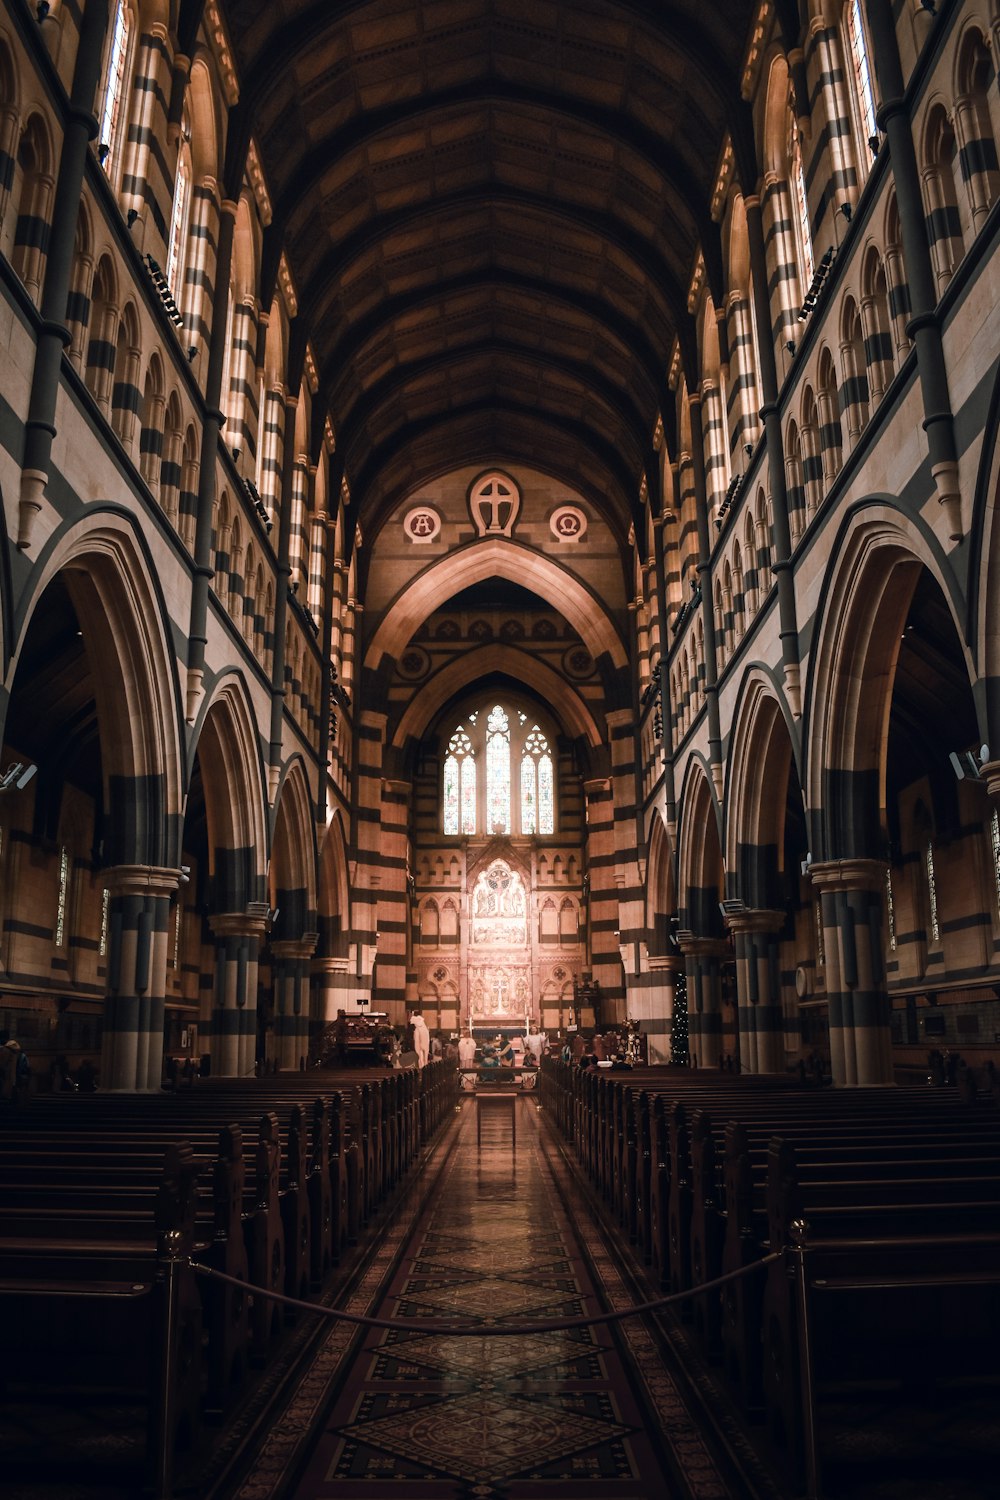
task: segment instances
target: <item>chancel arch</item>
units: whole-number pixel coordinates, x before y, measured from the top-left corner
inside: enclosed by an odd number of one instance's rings
[[[457,592],[498,577],[531,589],[541,597],[558,601],[558,606],[596,660],[606,654],[614,667],[625,666],[626,658],[621,639],[596,597],[570,572],[538,552],[507,540],[487,539],[463,547],[425,569],[411,584],[398,594],[374,634],[365,657],[366,666],[376,670],[385,654],[398,656],[422,621]]]

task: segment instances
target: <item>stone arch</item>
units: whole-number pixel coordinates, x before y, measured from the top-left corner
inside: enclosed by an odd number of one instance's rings
[[[86,356],[85,381],[105,415],[109,414],[118,328],[118,286],[113,258],[105,252],[99,259],[92,286],[89,326],[89,337]]]
[[[22,636],[47,585],[59,574],[64,579],[92,659],[100,664],[93,674],[101,746],[104,805],[108,814],[104,856],[105,864],[138,864],[177,868],[181,780],[181,707],[176,658],[166,606],[143,542],[133,532],[134,519],[91,507],[85,522],[54,536],[39,561],[35,587],[17,623]]]
[[[723,864],[719,825],[719,807],[706,767],[700,758],[693,758],[689,766],[682,795],[679,835],[678,875],[677,884],[682,926],[703,937],[721,935],[723,929],[718,904],[723,894]]]
[[[754,668],[742,683],[730,741],[724,814],[725,836],[725,864],[737,895],[751,908],[772,908],[779,904],[779,882],[785,839],[786,800],[781,794],[797,761],[795,732],[786,701],[768,674]]]
[[[318,875],[319,950],[322,956],[347,956],[351,922],[350,893],[348,875],[348,849],[341,817],[338,811],[331,819],[326,831],[321,851]]]
[[[316,873],[318,864],[312,799],[304,766],[299,757],[294,757],[283,772],[275,799],[272,817],[272,853],[270,877],[272,894],[296,892],[296,924],[298,920],[297,903],[301,902],[302,931],[306,931],[316,914]],[[284,920],[281,929],[287,936],[297,936]]]
[[[946,288],[964,253],[963,231],[957,191],[958,149],[954,130],[944,102],[938,99],[928,109],[921,139],[921,160],[925,217],[939,296]]]
[[[812,849],[819,859],[876,858],[884,854],[888,725],[903,626],[923,568],[933,577],[951,611],[960,641],[963,637],[951,587],[931,543],[890,504],[874,501],[848,516],[831,551],[836,563],[826,584],[817,617],[816,645],[808,679],[803,724],[807,777],[806,794],[812,820]]]
[[[572,734],[585,738],[588,745],[595,749],[602,743],[601,732],[588,706],[561,676],[529,653],[513,646],[491,643],[463,654],[431,678],[401,716],[393,737],[393,746],[403,747],[409,739],[418,739],[447,702],[473,681],[500,672],[525,685],[543,702],[551,705],[560,723]]]
[[[614,667],[626,666],[626,654],[621,640],[598,600],[571,572],[532,550],[509,540],[489,539],[459,549],[429,567],[398,594],[379,625],[367,650],[366,667],[376,670],[386,654],[397,657],[422,622],[454,594],[471,585],[497,576],[519,583],[545,598],[558,599],[562,613],[584,641],[595,661],[606,655]]]
[[[647,948],[651,956],[668,956],[673,952],[671,918],[676,915],[677,899],[673,849],[665,823],[658,809],[651,812],[647,836],[646,915]]]
[[[243,677],[234,673],[220,680],[202,703],[188,756],[189,778],[197,756],[205,790],[209,867],[213,910],[225,912],[244,910],[248,903],[264,900],[269,840],[265,772],[256,725],[256,715]]]
[[[13,192],[16,216],[11,263],[30,297],[37,303],[40,297],[50,234],[49,221],[54,184],[52,144],[49,129],[42,115],[36,111],[27,119],[18,144],[14,174]]]

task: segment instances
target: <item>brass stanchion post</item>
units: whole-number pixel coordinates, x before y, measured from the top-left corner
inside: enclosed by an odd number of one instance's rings
[[[802,1404],[805,1471],[807,1500],[820,1500],[820,1480],[811,1351],[806,1262],[806,1246],[808,1234],[808,1223],[803,1219],[794,1219],[790,1225],[791,1243],[790,1253],[793,1261],[797,1316],[799,1327],[799,1364]]]
[[[176,1388],[176,1358],[179,1274],[183,1250],[183,1232],[179,1229],[169,1229],[159,1235],[157,1258],[157,1283],[161,1302],[159,1359],[153,1377],[159,1382],[155,1395],[155,1423],[153,1437],[153,1493],[156,1500],[170,1500],[173,1489],[174,1431],[174,1415]]]

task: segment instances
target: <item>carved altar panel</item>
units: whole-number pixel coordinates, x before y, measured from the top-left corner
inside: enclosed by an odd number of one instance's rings
[[[527,899],[521,875],[502,859],[496,859],[477,876],[472,895],[472,921],[471,942],[473,947],[526,947],[528,943],[527,912]]]

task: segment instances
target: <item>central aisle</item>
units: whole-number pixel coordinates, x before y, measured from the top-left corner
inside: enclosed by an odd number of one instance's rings
[[[725,1500],[729,1493],[642,1327],[632,1320],[620,1334],[604,1326],[508,1337],[450,1337],[411,1331],[331,1329],[316,1371],[337,1393],[294,1494],[295,1500],[393,1500],[402,1495],[418,1500],[617,1500]],[[516,1153],[504,1111],[484,1122],[482,1143],[477,1143],[476,1104],[467,1100],[446,1159],[381,1299],[366,1309],[382,1318],[473,1323],[554,1322],[628,1303],[613,1260],[597,1240],[584,1250],[590,1222],[579,1213],[579,1234],[564,1210],[561,1193],[574,1191],[560,1160],[548,1153],[532,1097],[518,1098]],[[266,1458],[238,1491],[245,1497],[271,1495]],[[618,1343],[621,1339],[646,1376],[642,1401]],[[587,1263],[601,1266],[603,1304]]]

